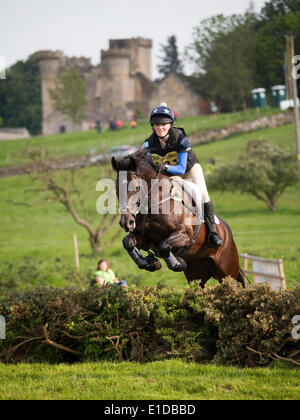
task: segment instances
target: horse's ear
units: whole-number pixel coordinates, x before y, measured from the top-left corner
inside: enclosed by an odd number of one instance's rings
[[[113,168],[117,173],[118,171],[118,163],[114,156],[113,156],[111,160],[111,163]]]

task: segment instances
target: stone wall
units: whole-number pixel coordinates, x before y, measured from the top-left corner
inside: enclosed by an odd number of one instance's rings
[[[30,135],[27,129],[28,128],[0,128],[0,141],[11,140],[22,139],[26,139],[30,138]]]
[[[223,139],[231,135],[241,133],[246,133],[261,129],[268,128],[275,128],[275,127],[293,123],[293,112],[288,112],[262,117],[252,121],[243,122],[231,125],[227,127],[216,130],[211,130],[202,132],[189,136],[190,141],[192,145],[196,145],[202,143],[210,142],[210,141]]]

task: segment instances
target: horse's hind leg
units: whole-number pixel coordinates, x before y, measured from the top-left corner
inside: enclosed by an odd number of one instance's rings
[[[159,248],[159,253],[164,259],[169,269],[177,272],[186,270],[186,263],[183,259],[179,257],[175,257],[171,250],[174,248],[180,248],[185,246],[189,246],[191,244],[192,240],[185,227],[181,227],[173,232],[167,239],[160,243]]]
[[[247,278],[245,274],[241,268],[239,269],[239,273],[236,279],[238,282],[242,284],[243,288],[246,288],[248,284],[247,282]]]

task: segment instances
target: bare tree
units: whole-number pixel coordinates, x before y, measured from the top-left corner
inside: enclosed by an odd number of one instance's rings
[[[102,251],[115,241],[120,235],[120,229],[118,229],[112,237],[108,235],[113,228],[120,214],[112,214],[107,213],[102,215],[97,215],[97,222],[94,228],[93,218],[89,213],[86,205],[86,201],[82,194],[83,189],[79,187],[79,175],[80,169],[74,169],[64,172],[64,178],[59,180],[59,171],[54,171],[49,163],[39,161],[39,172],[33,171],[31,167],[27,167],[26,171],[30,176],[33,181],[42,183],[42,187],[34,191],[46,192],[45,200],[61,203],[76,223],[87,231],[89,237],[89,241],[93,252],[98,253]]]

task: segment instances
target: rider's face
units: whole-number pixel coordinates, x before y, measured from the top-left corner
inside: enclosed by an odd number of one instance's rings
[[[170,129],[172,125],[169,123],[161,123],[159,124],[154,124],[154,129],[157,136],[163,138],[167,136]]]

